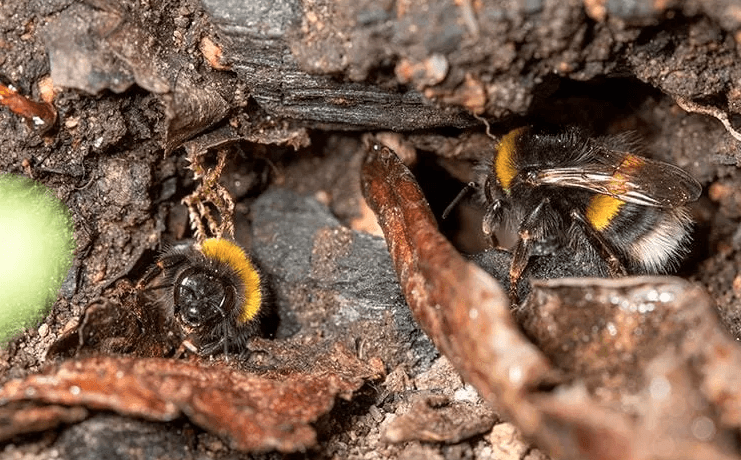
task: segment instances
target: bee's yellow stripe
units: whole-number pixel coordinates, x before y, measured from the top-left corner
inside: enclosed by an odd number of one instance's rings
[[[201,246],[202,252],[206,257],[210,257],[223,262],[230,267],[239,275],[243,282],[244,286],[244,304],[239,306],[241,313],[239,320],[241,323],[245,323],[253,319],[257,314],[261,306],[262,298],[262,294],[260,288],[260,276],[242,248],[228,240],[217,238],[210,238],[203,241]]]
[[[512,181],[517,174],[517,170],[514,164],[514,157],[516,153],[516,142],[519,135],[527,129],[523,127],[511,131],[503,137],[498,145],[496,155],[494,166],[494,171],[500,185],[505,192],[509,193]]]
[[[588,221],[596,230],[601,231],[608,227],[611,222],[615,217],[625,202],[621,200],[608,195],[597,194],[592,197],[586,210],[586,217]]]

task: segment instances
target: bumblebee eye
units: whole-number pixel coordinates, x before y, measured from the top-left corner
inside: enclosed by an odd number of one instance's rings
[[[227,291],[223,283],[209,274],[202,272],[185,272],[177,281],[174,292],[175,312],[188,326],[195,327],[210,323],[214,320],[225,316],[224,308],[227,300]]]

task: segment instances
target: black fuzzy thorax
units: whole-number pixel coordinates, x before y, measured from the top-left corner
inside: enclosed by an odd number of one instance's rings
[[[541,217],[532,226],[533,238],[540,241],[537,253],[546,254],[574,242],[574,236],[581,236],[582,231],[572,223],[570,216],[572,209],[576,208],[584,213],[594,193],[580,189],[555,186],[535,186],[527,183],[527,176],[543,169],[555,167],[580,166],[590,161],[599,161],[595,155],[595,145],[577,130],[572,130],[556,135],[526,133],[516,138],[515,149],[511,155],[511,162],[518,172],[510,185],[510,194],[501,191],[501,195],[505,198],[504,223],[507,228],[518,232],[521,223],[534,209],[543,203],[545,207]]]

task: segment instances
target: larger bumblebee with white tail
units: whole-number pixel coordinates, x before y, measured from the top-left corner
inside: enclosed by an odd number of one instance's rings
[[[687,253],[692,223],[686,204],[699,198],[702,186],[685,171],[676,166],[638,155],[636,144],[628,135],[592,138],[575,129],[558,134],[540,133],[528,128],[519,128],[505,135],[501,140],[492,158],[483,167],[478,182],[478,188],[485,203],[482,230],[496,242],[495,229],[508,228],[516,233],[517,239],[509,272],[511,298],[517,299],[517,284],[535,248],[542,254],[560,247],[570,246],[581,254],[585,251],[604,260],[610,275],[665,273],[675,267]]]

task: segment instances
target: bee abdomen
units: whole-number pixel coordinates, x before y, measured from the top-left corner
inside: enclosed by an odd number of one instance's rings
[[[692,220],[685,206],[669,208],[648,207],[625,203],[602,230],[598,229],[610,242],[614,249],[623,255],[629,272],[654,274],[665,273],[675,268],[681,258],[687,253]]]
[[[629,257],[647,273],[665,273],[675,268],[681,258],[687,254],[692,220],[685,206],[668,209],[663,209],[660,214],[661,218],[644,234],[636,238],[629,246]]]
[[[620,210],[626,203],[623,201],[608,195],[595,194],[590,200],[585,212],[588,222],[598,231],[603,231],[610,225],[618,214]]]

